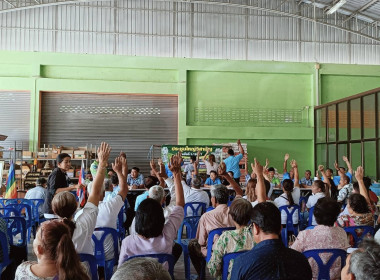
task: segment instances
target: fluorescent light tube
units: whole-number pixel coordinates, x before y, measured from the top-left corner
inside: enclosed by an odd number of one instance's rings
[[[332,14],[334,13],[340,8],[348,1],[346,0],[341,0],[335,4],[332,8],[327,11],[327,14]]]

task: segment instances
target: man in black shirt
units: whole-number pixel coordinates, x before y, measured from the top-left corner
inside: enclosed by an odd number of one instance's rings
[[[252,214],[253,227],[252,230],[255,242],[257,243],[252,250],[239,256],[235,259],[231,275],[231,279],[238,280],[258,280],[262,279],[291,280],[305,280],[312,279],[312,271],[307,259],[300,253],[292,249],[286,248],[283,244],[280,238],[281,226],[281,215],[279,210],[273,203],[267,202],[257,204],[253,209]]]

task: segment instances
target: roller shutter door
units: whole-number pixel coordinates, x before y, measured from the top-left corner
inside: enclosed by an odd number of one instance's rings
[[[104,94],[69,93],[42,93],[41,108],[41,118],[40,145],[49,144],[72,146],[98,145],[102,140],[110,143],[112,147],[111,160],[122,150],[127,153],[129,169],[136,165],[145,176],[149,175],[149,162],[147,157],[151,145],[160,144],[177,143],[178,127],[178,96],[154,95]]]
[[[5,149],[14,147],[14,141],[17,141],[17,148],[20,149],[22,145],[25,151],[29,149],[30,116],[30,92],[20,92],[0,91],[0,134],[8,136],[8,138],[4,141],[0,141],[0,146],[4,147]],[[9,157],[9,153],[4,153],[4,157]]]

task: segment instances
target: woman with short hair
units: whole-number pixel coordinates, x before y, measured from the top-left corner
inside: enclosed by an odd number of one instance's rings
[[[178,230],[184,217],[184,212],[183,208],[185,204],[183,190],[181,182],[181,166],[182,158],[178,155],[171,157],[170,168],[174,175],[175,189],[175,194],[176,206],[174,206],[165,224],[164,213],[161,204],[154,199],[148,198],[141,202],[137,210],[135,218],[135,230],[137,234],[127,236],[122,242],[119,259],[119,268],[130,256],[152,254],[172,254],[173,250],[173,242],[176,238]]]
[[[346,250],[349,246],[345,231],[341,228],[333,226],[340,212],[340,204],[333,199],[328,197],[318,199],[314,207],[314,216],[317,223],[317,226],[312,229],[301,231],[297,237],[291,248],[300,252],[316,249],[341,249]],[[330,270],[330,279],[339,279],[340,273],[340,260],[335,261]],[[318,266],[314,260],[310,259],[309,262],[311,266],[313,274],[313,279],[318,279]],[[330,254],[321,254],[322,261],[327,262],[330,257]]]

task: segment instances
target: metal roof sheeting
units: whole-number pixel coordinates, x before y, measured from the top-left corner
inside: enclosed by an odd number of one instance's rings
[[[91,1],[61,5],[56,5],[53,0],[39,2],[46,7],[7,12],[3,12],[12,7],[6,2],[0,2],[0,50],[35,51],[123,55],[227,59],[238,60],[264,60],[339,63],[380,64],[380,30],[377,25],[358,19],[359,15],[347,20],[349,16],[338,12],[329,17],[322,8],[330,1],[315,1],[320,6],[314,7],[309,0],[299,5],[296,1],[233,0],[235,1],[214,0],[214,5],[205,0],[196,3],[177,1],[140,0],[122,1]],[[376,2],[361,13],[373,13],[380,19],[380,3]],[[359,9],[369,1],[349,1],[342,8]],[[24,2],[23,6],[39,6],[35,1]],[[16,6],[16,2],[8,1]],[[315,19],[319,24],[309,19]],[[379,38],[378,41],[370,38]]]

